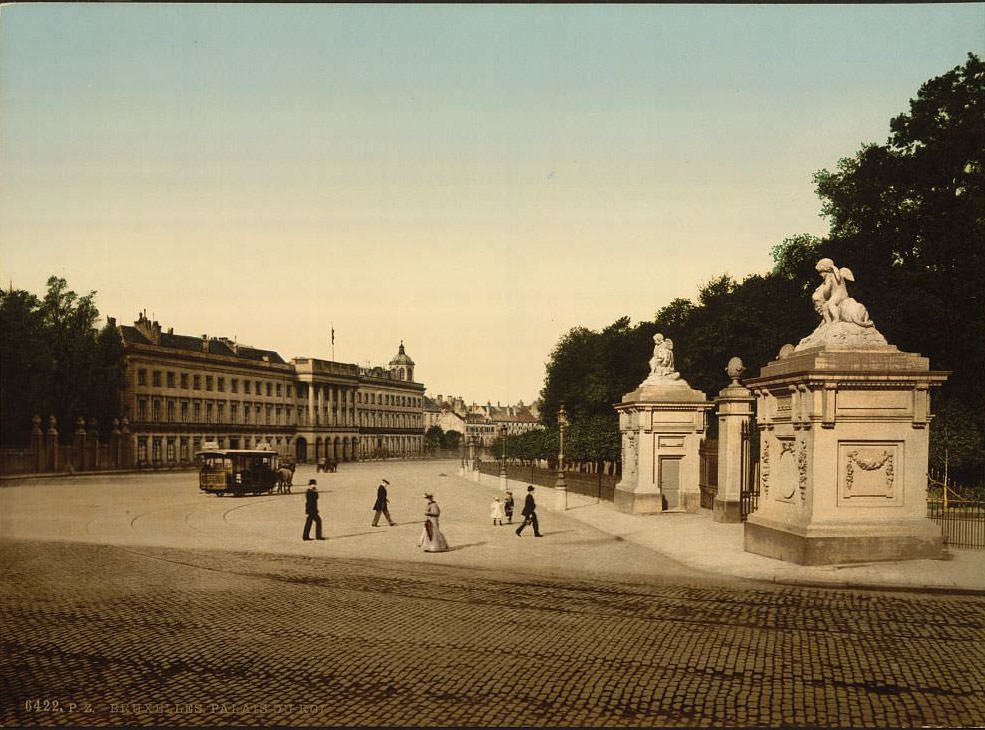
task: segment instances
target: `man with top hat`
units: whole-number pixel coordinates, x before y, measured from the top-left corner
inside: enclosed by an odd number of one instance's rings
[[[521,536],[522,531],[528,524],[533,525],[534,537],[541,537],[536,511],[536,504],[533,496],[534,486],[530,484],[527,488],[527,494],[525,500],[524,506],[521,512],[525,519],[515,531],[517,536]]]
[[[309,479],[305,496],[306,498],[306,505],[305,509],[307,517],[303,533],[303,541],[311,540],[310,533],[310,529],[313,523],[316,529],[316,540],[324,540],[322,533],[322,522],[318,510],[318,494],[316,486],[317,482],[315,479]]]
[[[380,515],[385,516],[390,526],[397,524],[392,520],[388,511],[388,506],[387,487],[389,483],[387,479],[382,479],[378,487],[376,501],[373,507],[375,514],[372,523],[374,527],[378,526]]]

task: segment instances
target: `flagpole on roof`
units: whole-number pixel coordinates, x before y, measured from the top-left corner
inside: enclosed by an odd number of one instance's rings
[[[335,342],[334,333],[334,322],[330,322],[331,334],[331,360],[333,361],[335,360],[334,349],[334,340]]]

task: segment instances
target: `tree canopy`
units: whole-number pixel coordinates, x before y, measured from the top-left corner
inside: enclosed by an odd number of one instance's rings
[[[77,417],[96,418],[104,433],[119,414],[124,367],[123,344],[116,329],[108,325],[96,330],[99,314],[94,303],[95,291],[81,297],[69,289],[65,278],[49,277],[43,299],[22,290],[0,291],[0,441],[5,445],[23,445],[29,440],[33,415],[55,415],[62,439],[71,439]]]
[[[713,396],[728,382],[723,370],[731,357],[740,356],[752,375],[776,356],[782,344],[795,344],[814,329],[818,320],[809,297],[818,281],[815,265],[823,256],[851,269],[858,279],[850,292],[865,305],[879,330],[900,349],[929,356],[933,369],[954,371],[934,400],[941,416],[931,430],[932,452],[972,482],[983,480],[985,420],[985,233],[985,63],[970,53],[965,64],[923,84],[906,112],[892,119],[886,144],[864,144],[855,155],[838,161],[836,171],[820,170],[813,176],[823,212],[831,226],[824,239],[801,233],[772,246],[773,270],[736,280],[730,274],[719,275],[700,288],[696,301],[675,299],[657,311],[653,320],[632,325],[624,316],[599,332],[577,327],[562,337],[549,358],[542,395],[545,423],[554,423],[561,401],[574,420],[608,415],[611,429],[616,429],[612,406],[646,377],[653,333],[660,332],[675,341],[676,366],[690,385]]]

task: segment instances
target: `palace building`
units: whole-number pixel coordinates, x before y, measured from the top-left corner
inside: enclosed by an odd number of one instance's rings
[[[250,347],[223,337],[177,335],[141,314],[132,326],[118,326],[125,352],[126,380],[122,402],[137,465],[165,466],[189,463],[205,442],[217,442],[220,448],[245,449],[263,445],[301,462],[329,459],[344,461],[373,457],[416,457],[423,453],[423,385],[413,381],[413,362],[406,354],[403,343],[388,367],[361,368],[357,365],[310,358],[294,358],[287,362],[275,351]]]

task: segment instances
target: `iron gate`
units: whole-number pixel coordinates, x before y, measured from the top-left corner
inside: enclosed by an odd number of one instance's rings
[[[740,497],[740,512],[741,520],[745,521],[748,515],[755,511],[758,507],[759,489],[759,482],[758,475],[760,434],[753,418],[742,422],[741,427],[741,474]]]

